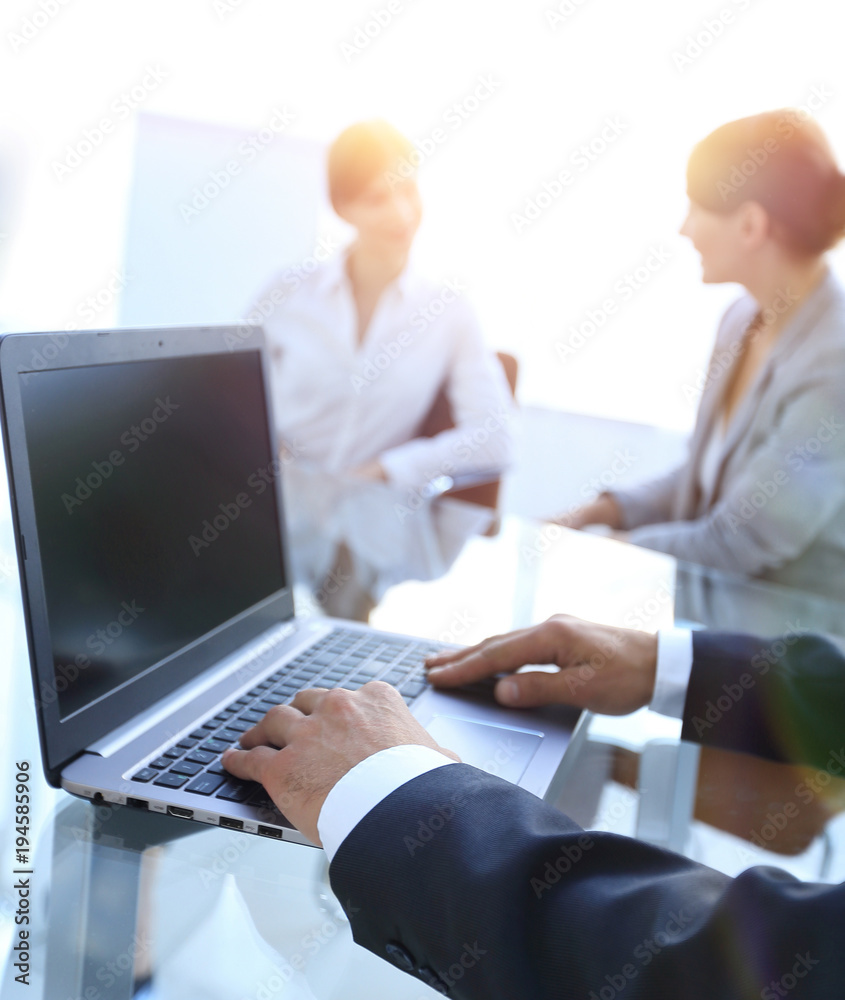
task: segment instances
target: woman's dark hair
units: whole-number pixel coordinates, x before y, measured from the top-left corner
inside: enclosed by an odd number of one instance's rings
[[[793,251],[814,256],[830,249],[845,233],[845,176],[840,172],[824,133],[815,121],[804,112],[796,109],[783,109],[736,120],[718,128],[694,147],[687,167],[687,191],[690,199],[709,211],[729,213],[746,201],[756,201],[765,209],[774,224],[776,236]]]
[[[399,160],[408,160],[409,167],[413,165],[414,147],[402,134],[382,119],[353,124],[339,135],[330,148],[328,158],[328,179],[330,199],[335,209],[354,199],[380,174],[393,170]]]

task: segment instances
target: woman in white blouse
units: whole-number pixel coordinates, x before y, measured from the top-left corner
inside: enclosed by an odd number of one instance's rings
[[[609,491],[562,520],[575,528],[598,522],[628,532],[628,540],[687,560],[845,598],[845,384],[845,291],[830,271],[825,254],[845,232],[845,180],[819,127],[800,112],[782,109],[723,125],[696,146],[687,165],[689,212],[681,230],[700,253],[704,282],[739,282],[748,291],[723,316],[704,386],[687,462],[664,477],[634,488]]]
[[[285,272],[259,298],[279,304],[263,322],[273,362],[274,401],[280,435],[294,454],[332,473],[387,480],[417,490],[438,477],[471,473],[498,475],[510,462],[512,399],[500,363],[486,346],[461,282],[454,279],[430,281],[409,266],[409,254],[422,217],[414,165],[419,159],[411,143],[384,121],[371,121],[350,126],[333,142],[328,155],[328,189],[335,212],[355,229],[355,241],[301,281]],[[417,435],[440,389],[446,389],[455,427],[428,439]]]

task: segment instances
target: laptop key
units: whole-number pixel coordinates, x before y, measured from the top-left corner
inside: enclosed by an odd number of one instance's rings
[[[185,749],[177,746],[166,751],[162,756],[172,759],[177,759],[183,756]]]
[[[215,741],[222,741],[230,743],[237,742],[242,732],[231,729],[225,728],[216,733],[214,737]]]
[[[152,784],[172,788],[181,788],[184,783],[188,781],[187,776],[167,772],[159,775],[157,779]]]
[[[203,773],[188,784],[185,790],[196,794],[207,795],[211,795],[224,783],[225,779],[222,775]]]
[[[272,705],[281,704],[286,700],[286,696],[268,691],[262,698],[262,704],[266,703]]]
[[[230,774],[219,760],[205,768],[207,773],[228,775]]]
[[[266,713],[254,710],[250,710],[241,713],[238,718],[243,721],[248,722],[253,725],[261,720]]]
[[[212,739],[205,742],[200,748],[201,749],[218,755],[228,748],[229,743],[220,741],[215,739]]]
[[[244,802],[255,791],[256,783],[252,782],[241,781],[237,779],[232,779],[217,792],[216,797],[227,801],[238,802]]]
[[[197,739],[189,737],[185,737],[176,744],[176,746],[186,749],[190,749],[196,746],[199,741]]]
[[[161,770],[169,768],[172,763],[171,759],[164,756],[160,756],[149,763],[149,767]]]
[[[182,774],[191,777],[199,773],[202,769],[202,765],[197,763],[186,760],[177,762],[170,770],[170,773]]]
[[[209,764],[215,760],[216,755],[207,751],[199,749],[200,750],[194,750],[185,757],[185,761],[194,762],[203,765]]]
[[[232,731],[242,733],[251,728],[255,724],[250,722],[239,719],[233,719],[228,723],[227,728]]]
[[[209,735],[209,731],[203,728],[198,728],[190,733],[190,738],[198,741],[206,739]]]
[[[151,768],[147,767],[141,770],[132,776],[132,780],[143,782],[147,782],[156,776],[159,772]]]

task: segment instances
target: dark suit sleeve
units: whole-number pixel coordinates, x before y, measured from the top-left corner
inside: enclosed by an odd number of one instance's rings
[[[820,636],[789,634],[779,638],[762,639],[744,635],[693,632],[693,666],[684,709],[683,739],[753,754],[777,761],[812,765],[838,774],[845,772],[845,658],[838,648]]]
[[[845,918],[845,888],[803,884],[774,869],[755,868],[734,879],[633,839],[585,831],[531,794],[468,765],[442,767],[404,784],[375,807],[344,841],[331,864],[331,885],[348,913],[356,942],[455,998],[526,1000],[646,1000],[768,1000],[788,992],[791,998],[829,999],[845,995],[845,952],[840,945]]]

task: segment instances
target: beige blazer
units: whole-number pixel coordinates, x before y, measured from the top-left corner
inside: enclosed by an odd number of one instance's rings
[[[748,294],[733,304],[722,318],[707,375],[683,391],[702,394],[687,463],[663,477],[628,490],[613,490],[633,542],[674,555],[680,559],[816,591],[845,600],[845,290],[830,273],[790,320],[729,423],[711,489],[702,490],[698,471],[740,351],[743,334],[759,307]]]

